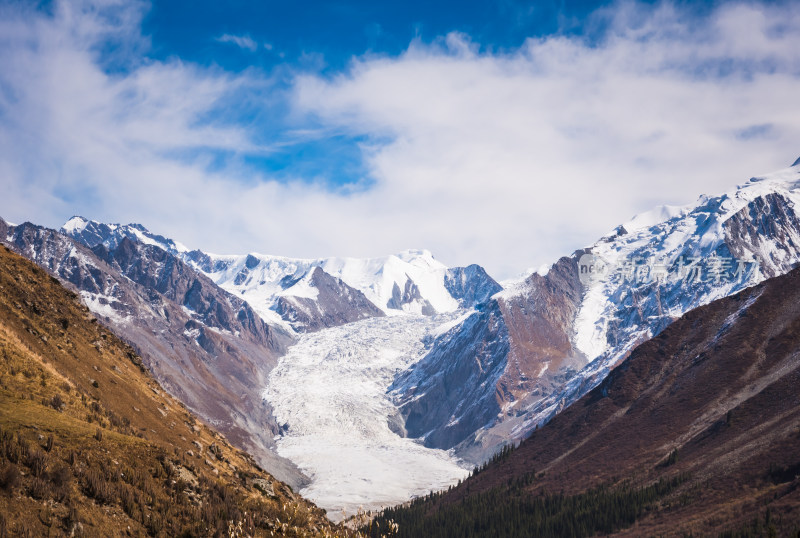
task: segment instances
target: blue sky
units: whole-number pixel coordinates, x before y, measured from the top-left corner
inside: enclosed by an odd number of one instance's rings
[[[427,248],[448,265],[482,263],[499,279],[512,276],[585,246],[633,215],[663,203],[682,204],[791,164],[800,153],[800,5],[796,2],[528,2],[388,3],[75,0],[40,3],[0,0],[0,214],[13,223],[29,220],[56,228],[73,214],[110,222],[138,222],[188,245],[219,253],[260,252],[302,257],[378,256],[411,248]]]
[[[345,70],[354,58],[365,56],[396,57],[404,52],[412,41],[433,42],[453,31],[466,35],[484,51],[503,52],[517,50],[528,38],[552,35],[578,35],[588,40],[602,32],[603,22],[589,15],[611,2],[559,1],[524,2],[515,0],[443,2],[414,1],[400,2],[347,2],[313,1],[292,2],[258,1],[204,2],[176,0],[153,2],[142,20],[142,32],[151,40],[147,57],[163,61],[175,58],[209,67],[219,67],[230,71],[259,70],[272,76],[279,89],[289,87],[297,70],[333,76]],[[339,132],[327,132],[320,138],[298,140],[285,132],[287,121],[285,104],[279,100],[272,109],[256,111],[255,117],[246,116],[239,121],[254,121],[266,144],[279,138],[284,145],[268,155],[251,155],[243,159],[246,163],[279,179],[288,177],[321,178],[333,185],[351,184],[369,180],[368,173],[361,165],[360,143],[367,141],[363,136],[352,136]],[[219,154],[214,162],[219,166],[231,155]]]
[[[588,14],[608,2],[560,1],[522,2],[517,0],[440,2],[413,1],[395,2],[342,2],[310,1],[288,2],[262,1],[202,2],[179,0],[154,2],[143,22],[143,32],[153,38],[152,55],[163,59],[173,54],[203,64],[217,63],[231,69],[243,69],[254,65],[267,69],[287,62],[298,63],[305,54],[323,55],[327,71],[344,69],[352,57],[368,53],[396,55],[404,51],[413,38],[429,41],[453,31],[463,32],[490,49],[518,48],[528,37],[579,31]],[[254,51],[250,43],[243,49],[222,46],[214,39],[226,34],[250,38],[256,46]]]

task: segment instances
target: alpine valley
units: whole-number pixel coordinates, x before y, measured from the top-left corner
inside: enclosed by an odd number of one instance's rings
[[[194,250],[136,224],[108,224],[73,216],[58,232],[32,224],[11,225],[0,220],[0,241],[36,263],[77,293],[94,315],[136,350],[159,383],[192,412],[225,435],[233,445],[252,454],[263,468],[339,519],[362,507],[376,510],[455,485],[505,446],[527,439],[539,427],[546,446],[575,450],[544,425],[599,386],[617,387],[616,368],[688,312],[736,294],[739,299],[713,312],[724,319],[758,298],[743,291],[790,272],[800,261],[800,165],[751,180],[719,196],[705,196],[683,207],[664,206],[634,217],[593,243],[521,279],[498,284],[481,266],[447,267],[423,249],[377,258],[294,259],[260,254],[220,255]],[[516,460],[558,466],[547,457],[531,455],[533,440]],[[573,412],[557,424],[578,420]]]

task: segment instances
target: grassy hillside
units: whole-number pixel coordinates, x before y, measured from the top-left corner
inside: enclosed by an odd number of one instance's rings
[[[218,433],[195,419],[179,402],[168,396],[150,376],[133,350],[100,324],[71,292],[30,262],[0,246],[0,536],[281,536],[344,536],[351,532],[331,525],[322,511],[256,466],[251,457],[235,449]]]

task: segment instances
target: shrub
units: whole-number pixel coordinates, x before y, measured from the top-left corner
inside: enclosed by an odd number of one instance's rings
[[[135,518],[136,509],[137,505],[135,496],[132,489],[128,486],[124,485],[120,485],[118,488],[118,494],[121,505],[126,514],[131,518]]]
[[[67,515],[64,520],[64,527],[70,531],[74,531],[75,527],[79,525],[80,521],[79,513],[77,507],[70,503]]]
[[[6,492],[10,492],[20,484],[21,474],[17,466],[12,463],[7,463],[0,471],[0,487]]]
[[[49,491],[48,484],[42,479],[36,476],[30,483],[28,490],[30,496],[35,499],[40,500],[45,499]]]
[[[65,403],[62,397],[58,394],[55,394],[50,401],[50,406],[54,409],[60,412],[65,405]]]
[[[85,491],[88,496],[93,498],[101,504],[110,504],[114,499],[114,487],[101,476],[100,473],[93,469],[89,469],[85,474]]]
[[[28,468],[30,468],[31,472],[34,477],[41,478],[45,473],[47,462],[47,455],[38,449],[28,449],[25,463]]]
[[[164,528],[164,520],[158,512],[153,512],[151,515],[149,520],[146,525],[149,532],[153,535],[158,535]]]
[[[14,436],[12,433],[5,431],[0,431],[0,456],[5,455],[6,459],[13,463],[21,463],[23,454],[22,445],[18,436]]]
[[[62,465],[58,465],[50,474],[50,479],[53,484],[56,488],[60,488],[68,486],[72,478],[72,473],[69,467]]]

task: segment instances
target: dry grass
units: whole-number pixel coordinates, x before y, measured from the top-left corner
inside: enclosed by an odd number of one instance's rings
[[[93,318],[72,293],[31,263],[0,246],[0,536],[96,536],[103,535],[160,536],[347,536],[353,532],[331,525],[322,511],[294,494],[290,489],[256,466],[251,457],[233,448],[224,437],[197,421],[179,402],[168,396],[148,374],[137,354]],[[271,495],[255,485],[256,480],[269,482]]]

